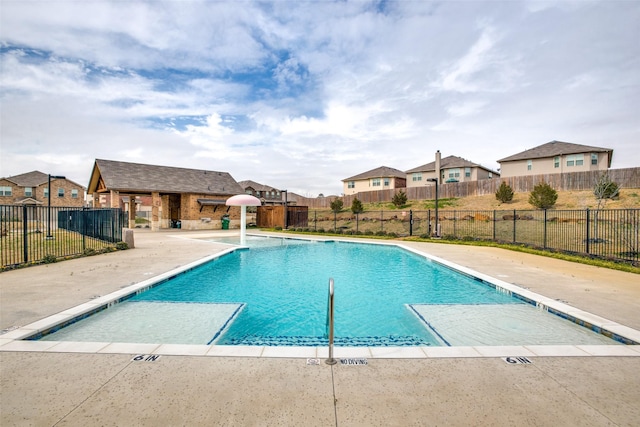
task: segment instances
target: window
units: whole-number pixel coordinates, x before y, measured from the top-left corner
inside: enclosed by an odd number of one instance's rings
[[[62,198],[63,196],[64,198],[65,192],[64,188],[59,188],[58,191],[58,197]]]
[[[44,190],[44,197],[47,198],[48,198],[49,194],[49,190],[48,187],[45,187]]]
[[[8,186],[0,186],[0,196],[12,196],[12,187]]]
[[[371,181],[371,185],[375,187],[376,186],[380,186],[381,184],[381,179],[379,178],[373,178]]]
[[[355,188],[355,181],[348,181],[348,188]]]
[[[33,188],[31,187],[25,187],[24,189],[24,193],[25,197],[32,197],[33,195]]]
[[[489,172],[488,175],[489,178],[492,178],[493,177],[492,172]]]
[[[78,190],[76,189],[72,189],[71,192],[71,196],[73,199],[77,199],[78,197]]]
[[[458,178],[460,175],[460,169],[458,168],[452,168],[454,169],[449,169],[449,178]]]
[[[575,166],[582,166],[584,162],[584,155],[582,154],[578,154],[574,155],[571,155],[567,156],[567,165],[568,167]]]
[[[384,186],[386,187],[390,186],[390,178],[384,178]]]
[[[560,158],[561,157],[557,156],[555,157],[554,158],[554,168],[559,168],[560,166]]]
[[[596,153],[592,153],[591,156],[591,165],[597,165],[598,163],[598,154]]]
[[[412,181],[415,182],[422,181],[422,175],[419,171],[418,173],[413,173],[412,176]]]
[[[532,170],[532,160],[527,160],[527,170],[530,170],[528,171]]]
[[[471,168],[469,167],[465,167],[465,177],[471,177]]]

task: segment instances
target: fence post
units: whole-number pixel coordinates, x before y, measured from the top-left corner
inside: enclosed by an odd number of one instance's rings
[[[513,213],[513,243],[516,243],[516,211],[514,208]]]
[[[493,213],[493,241],[497,240],[496,239],[496,210],[494,210]]]
[[[28,239],[27,210],[27,205],[23,205],[23,256],[25,265],[29,260],[28,257]]]
[[[317,210],[315,210],[314,213],[314,231],[317,231]]]
[[[430,237],[432,236],[432,232],[431,221],[430,209],[428,209],[428,236]]]
[[[83,254],[86,250],[86,245],[87,225],[87,219],[86,219],[88,207],[83,207],[82,212],[81,218],[82,224],[81,223],[82,231],[82,246]]]
[[[453,213],[453,223],[454,221],[453,228],[454,228],[453,233],[454,238],[457,238],[456,216],[456,210],[454,210]]]
[[[544,209],[544,214],[543,219],[544,219],[543,238],[543,248],[546,249],[547,247],[547,209]]]
[[[590,212],[589,208],[586,208],[586,247],[585,249],[587,254],[591,253],[590,252]]]
[[[383,216],[383,212],[385,211],[381,210],[381,219],[380,217],[381,221],[380,219],[381,227],[381,231],[384,231]]]
[[[410,221],[409,219],[410,226],[409,235],[412,236],[413,234],[413,214],[411,209],[410,212]]]

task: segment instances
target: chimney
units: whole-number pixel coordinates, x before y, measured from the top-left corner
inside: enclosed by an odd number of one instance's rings
[[[435,154],[435,166],[436,180],[437,178],[439,184],[441,184],[441,154],[439,150],[437,150]]]

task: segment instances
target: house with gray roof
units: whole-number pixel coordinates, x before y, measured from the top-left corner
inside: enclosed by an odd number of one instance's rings
[[[379,167],[342,180],[343,183],[344,195],[349,195],[361,192],[402,188],[406,187],[406,173],[397,169],[385,166]]]
[[[600,170],[605,171],[610,168],[612,159],[613,149],[576,144],[554,140],[547,143],[498,160],[502,177],[519,176]]]
[[[445,183],[475,181],[500,177],[499,173],[490,169],[457,156],[448,156],[442,159],[439,149],[435,155],[435,161],[407,170],[406,172],[407,187],[416,187],[435,184],[428,179],[438,179],[439,184]]]
[[[152,196],[151,230],[170,228],[178,224],[182,228],[193,230],[221,228],[223,215],[229,215],[232,224],[238,224],[240,219],[240,207],[226,207],[226,200],[231,196],[244,193],[244,190],[229,173],[225,172],[143,164],[108,160],[96,159],[91,174],[87,191],[96,207],[99,201],[99,195],[109,193],[111,202],[119,205],[120,197]],[[135,227],[135,203],[129,203],[129,227]]]
[[[251,195],[260,199],[263,205],[270,204],[280,204],[284,203],[280,189],[270,186],[261,184],[254,181],[248,180],[238,181],[238,183],[244,190],[247,194]]]
[[[48,205],[50,199],[51,206],[66,207],[84,207],[84,192],[85,188],[81,185],[65,178],[51,178],[51,182],[52,192],[49,199],[49,175],[38,171],[34,171],[26,173],[3,178],[0,178],[0,205]]]

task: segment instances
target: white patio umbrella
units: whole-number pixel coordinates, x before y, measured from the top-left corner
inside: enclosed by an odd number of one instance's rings
[[[261,203],[259,199],[253,196],[246,194],[241,194],[230,197],[226,202],[227,206],[241,206],[241,236],[240,243],[243,247],[245,245],[246,237],[246,206],[261,206]]]

